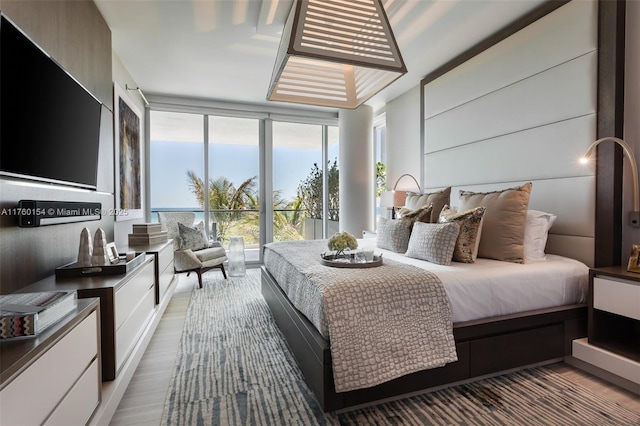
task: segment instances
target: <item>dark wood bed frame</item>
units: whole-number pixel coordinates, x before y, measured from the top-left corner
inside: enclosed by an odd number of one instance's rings
[[[262,293],[299,366],[309,387],[313,391],[320,406],[326,412],[342,409],[402,395],[489,374],[561,358],[571,354],[572,340],[587,336],[587,304],[571,305],[454,324],[454,332],[458,361],[439,368],[421,371],[395,379],[374,387],[336,394],[333,379],[330,345],[320,334],[307,318],[292,305],[271,274],[262,265]]]

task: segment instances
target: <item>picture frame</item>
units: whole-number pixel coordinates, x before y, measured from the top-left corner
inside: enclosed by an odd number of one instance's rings
[[[636,245],[632,245],[632,253],[629,259],[627,270],[627,271],[636,273],[640,273],[640,244]]]
[[[115,264],[119,263],[119,254],[114,241],[110,243],[107,243],[106,247],[107,255],[109,259],[110,264]]]
[[[117,214],[115,216],[116,221],[130,220],[143,217],[142,202],[143,198],[142,189],[142,114],[123,88],[114,83],[114,122],[115,156],[115,206]]]

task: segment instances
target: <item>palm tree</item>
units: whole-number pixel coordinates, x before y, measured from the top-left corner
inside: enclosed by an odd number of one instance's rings
[[[256,176],[244,180],[236,189],[233,183],[224,177],[219,177],[209,181],[209,208],[216,223],[217,236],[223,241],[227,240],[229,231],[232,226],[248,239],[247,243],[257,243],[259,239],[259,211],[241,212],[237,210],[259,210],[259,198],[256,192]],[[301,230],[301,200],[297,199],[292,202],[288,202],[282,198],[281,191],[274,191],[273,196],[274,224],[274,240],[278,241],[302,239]],[[192,171],[187,172],[190,189],[195,196],[200,206],[204,207],[204,182]]]
[[[259,201],[255,191],[257,175],[245,180],[236,188],[231,181],[224,177],[218,177],[209,181],[209,209],[216,223],[216,227],[218,236],[222,241],[226,241],[228,232],[230,227],[234,222],[243,221],[255,221],[258,217],[258,212],[250,213],[242,213],[237,210],[257,210],[259,207]],[[204,181],[192,171],[187,172],[189,186],[201,207],[204,207]]]
[[[274,222],[273,237],[274,241],[278,241],[299,240],[303,239],[302,234],[302,217],[301,213],[302,201],[299,197],[292,202],[288,202],[282,198],[281,191],[277,190],[273,194],[273,200]]]

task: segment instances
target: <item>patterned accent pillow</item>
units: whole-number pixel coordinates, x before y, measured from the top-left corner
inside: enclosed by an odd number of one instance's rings
[[[474,263],[477,256],[484,214],[487,209],[483,206],[474,208],[458,213],[453,209],[445,205],[440,214],[439,219],[439,223],[447,223],[454,222],[460,224],[460,230],[453,255],[453,261],[465,263]]]
[[[180,238],[180,249],[183,250],[189,249],[194,251],[203,249],[208,247],[208,239],[204,229],[204,224],[201,222],[191,227],[178,222],[178,227]]]
[[[404,253],[406,252],[413,225],[411,221],[400,219],[393,219],[393,220],[382,217],[379,220],[377,234],[377,247],[399,253]]]
[[[450,265],[451,263],[458,236],[461,227],[456,222],[437,224],[417,222],[414,226],[405,256],[425,260],[434,263],[444,265]]]
[[[418,222],[430,223],[433,207],[433,203],[425,206],[420,207],[417,209],[413,210],[406,208],[401,208],[397,214],[399,219],[409,220],[413,223]]]
[[[533,183],[529,182],[519,187],[509,188],[504,190],[482,193],[460,190],[458,207],[461,211],[480,206],[486,207],[481,238],[478,253],[479,257],[487,258],[518,263],[524,263],[524,240],[526,221],[526,215]]]
[[[431,193],[416,193],[408,191],[406,194],[405,207],[412,210],[416,209],[422,206],[432,204],[433,208],[430,223],[437,223],[440,212],[444,206],[450,204],[450,199],[451,187],[447,187],[439,191]]]

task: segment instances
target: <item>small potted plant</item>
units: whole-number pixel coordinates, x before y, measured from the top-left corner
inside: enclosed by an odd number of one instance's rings
[[[335,233],[329,240],[328,245],[329,250],[335,251],[334,258],[338,258],[344,256],[346,249],[354,250],[359,246],[355,237],[347,232]]]

